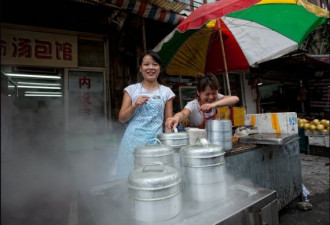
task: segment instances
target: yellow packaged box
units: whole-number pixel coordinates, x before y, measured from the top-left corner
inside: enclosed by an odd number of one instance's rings
[[[285,113],[274,113],[252,114],[246,114],[244,117],[244,124],[247,125],[252,125],[253,127],[257,127],[259,133],[289,133],[298,134],[297,115],[295,112],[287,112]]]
[[[237,127],[238,126],[244,126],[244,117],[246,114],[246,108],[244,107],[233,107],[233,126]]]

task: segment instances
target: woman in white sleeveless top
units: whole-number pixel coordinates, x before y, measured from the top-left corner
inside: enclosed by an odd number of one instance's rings
[[[129,122],[120,145],[117,160],[117,178],[121,178],[126,179],[134,167],[134,150],[136,147],[155,142],[155,140],[151,141],[151,140],[156,138],[158,134],[163,132],[163,124],[165,120],[173,115],[173,99],[175,95],[171,89],[158,83],[158,79],[161,72],[161,60],[157,53],[153,52],[147,52],[141,56],[139,62],[140,68],[143,78],[143,82],[130,85],[124,89],[124,95],[122,105],[119,114],[119,122],[124,123]]]

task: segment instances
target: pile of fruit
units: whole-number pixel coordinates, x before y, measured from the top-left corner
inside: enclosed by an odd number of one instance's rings
[[[314,119],[311,121],[308,120],[303,118],[298,118],[298,127],[301,128],[302,128],[307,131],[314,131],[329,132],[329,120],[324,119],[318,120],[320,119]]]

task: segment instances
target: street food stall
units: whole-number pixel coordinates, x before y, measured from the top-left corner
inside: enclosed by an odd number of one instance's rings
[[[201,145],[203,138],[199,138],[200,144],[190,145],[187,134],[191,135],[191,131],[182,133],[177,137],[182,137],[182,140],[176,140],[176,145],[170,138],[175,136],[172,132],[165,140],[162,134],[162,139],[174,147],[175,151],[180,150],[179,154],[173,154],[180,157],[181,171],[176,169],[178,159],[174,159],[174,166],[167,165],[160,168],[173,168],[165,170],[169,172],[177,171],[181,176],[169,176],[178,188],[172,190],[179,191],[173,194],[166,190],[162,192],[165,196],[144,193],[151,188],[141,188],[138,183],[146,176],[137,177],[132,183],[131,174],[151,170],[142,166],[134,170],[126,180],[116,180],[85,188],[79,191],[78,199],[79,207],[79,220],[82,225],[87,224],[107,225],[116,224],[160,224],[175,224],[179,225],[190,224],[242,224],[243,220],[247,224],[278,224],[278,211],[290,202],[302,194],[302,182],[299,143],[299,136],[295,131],[297,123],[292,122],[291,125],[281,121],[277,126],[279,133],[267,132],[265,124],[257,133],[258,127],[252,128],[249,122],[252,115],[245,115],[246,127],[253,131],[233,142],[231,149],[225,149],[221,146],[221,154],[215,154],[206,161],[212,165],[221,165],[221,176],[225,176],[225,186],[218,186],[213,183],[218,173],[211,174],[214,179],[206,179],[205,175],[199,173],[198,168],[211,168],[196,160],[196,155],[189,158],[194,160],[187,164],[185,154],[197,148],[198,152],[204,147],[208,149],[207,153],[209,157],[217,144]],[[261,116],[273,118],[285,116],[291,121],[296,121],[296,113],[279,114],[275,116],[255,114],[254,124],[258,126]],[[169,196],[181,196],[165,203],[167,210],[159,210],[152,212],[154,208],[164,207],[163,204],[157,204],[153,201],[168,199]],[[217,126],[211,126],[209,120],[205,128],[208,143],[214,136],[210,136],[210,129],[213,131],[217,130]],[[164,144],[159,147],[150,145],[145,147],[151,150],[164,152],[168,150]],[[133,215],[137,207],[140,212],[144,212],[142,221]],[[148,221],[149,215],[152,219],[160,211],[165,211],[158,215],[163,219]],[[228,125],[228,120],[212,120],[216,124],[223,124]],[[190,184],[205,182],[197,186],[200,190],[192,190]],[[161,181],[162,186],[157,186],[157,192],[168,185]],[[187,176],[194,176],[194,182],[186,182]],[[194,168],[188,174],[185,165],[189,165]],[[131,199],[132,193],[137,197],[132,205]],[[224,138],[228,132],[224,130],[221,134]],[[150,180],[141,184],[150,184],[155,180]],[[163,169],[157,169],[155,171],[164,174]],[[198,162],[197,169],[191,164]],[[214,161],[216,157],[221,157],[220,161]],[[141,199],[145,201],[142,206],[139,202]],[[286,133],[282,133],[283,129],[289,129]],[[132,192],[131,187],[139,187]],[[173,214],[167,218],[166,213]],[[231,133],[237,129],[232,127]],[[185,139],[186,144],[181,141]],[[138,147],[139,151],[144,150]]]

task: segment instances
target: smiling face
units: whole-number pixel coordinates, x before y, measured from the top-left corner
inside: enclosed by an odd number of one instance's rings
[[[160,64],[155,61],[152,56],[148,55],[145,55],[140,66],[140,72],[142,73],[144,80],[152,82],[152,81],[156,81],[160,73],[160,68],[161,70]]]
[[[205,90],[200,92],[199,91],[197,92],[202,103],[202,104],[207,103],[211,103],[216,101],[218,94],[218,90],[211,89],[211,87],[210,86],[206,86]]]
[[[202,104],[207,103],[211,103],[216,101],[217,99],[219,86],[219,82],[216,77],[216,76],[211,73],[208,73],[203,76],[198,78],[197,91],[198,97]]]

